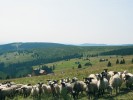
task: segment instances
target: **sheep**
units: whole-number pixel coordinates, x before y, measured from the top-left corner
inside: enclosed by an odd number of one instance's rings
[[[21,88],[17,88],[15,91],[16,96],[17,95],[21,95],[22,97],[23,93],[23,89],[20,87]]]
[[[47,95],[52,93],[51,86],[50,85],[42,84],[42,89],[44,94],[48,94]]]
[[[23,96],[24,98],[29,96],[31,92],[32,88],[32,86],[30,85],[24,85],[21,87],[23,94]]]
[[[1,91],[3,100],[5,100],[6,96],[7,97],[11,99],[13,98],[13,92],[12,88],[8,87],[4,87],[6,88],[2,88]]]
[[[107,70],[109,69],[104,69],[104,70],[101,74],[104,76],[106,76],[104,77],[108,79],[108,75]]]
[[[39,95],[39,90],[38,86],[34,85],[36,86],[32,86],[31,92],[31,96],[33,96],[33,98],[36,97],[40,96]]]
[[[98,96],[101,95],[103,95],[105,91],[105,88],[106,90],[109,84],[108,81],[104,76],[105,75],[100,74],[99,73],[98,78],[99,76],[97,84],[98,90]]]
[[[73,83],[79,80],[78,79],[77,77],[73,77],[72,80],[71,84],[72,83]]]
[[[97,88],[97,80],[94,79],[94,81],[93,78],[85,78],[85,82],[87,86],[87,88],[86,88],[86,93],[87,93],[88,99],[91,99],[92,98],[92,96],[95,96],[97,91],[99,89]],[[93,81],[92,81],[93,80]]]
[[[71,95],[73,91],[73,87],[71,83],[62,82],[61,85],[62,85],[62,89],[65,88],[67,89],[67,94],[70,93]]]
[[[43,91],[42,88],[42,84],[44,83],[38,83],[37,86],[39,90],[39,95],[40,97]]]
[[[61,83],[67,81],[64,79],[60,79],[59,82],[60,85]]]
[[[81,92],[83,95],[83,91],[85,91],[87,86],[86,85],[83,81],[75,81],[73,84],[73,94],[74,98],[78,98],[79,93]]]
[[[105,77],[108,81],[109,83],[110,77],[114,75],[114,71],[111,71],[107,72],[108,69],[104,69],[104,71],[100,73],[104,76],[105,76]]]
[[[87,77],[90,78],[94,79],[92,80],[96,79],[97,80],[98,79],[97,75],[99,74],[91,74]]]
[[[110,85],[109,86],[108,84],[107,91],[111,96],[112,94],[113,87]]]
[[[59,81],[54,80],[53,82],[49,84],[51,87],[52,93],[54,98],[55,97],[60,97],[61,89],[61,85],[58,85],[57,82]]]
[[[131,89],[133,82],[133,74],[129,73],[128,72],[125,76],[126,87],[130,89]]]
[[[70,94],[72,98],[73,88],[71,83],[62,82],[61,84],[62,86],[61,95],[64,100],[68,100],[66,99],[70,98],[69,95]]]
[[[72,94],[74,99],[78,98],[78,96],[81,91],[82,94],[84,90],[85,92],[86,88],[86,84],[82,81],[78,81],[78,78],[74,77],[73,78],[71,84],[72,84],[73,90]]]
[[[65,82],[68,83],[69,83],[71,79],[68,77],[67,76]]]
[[[122,80],[118,74],[116,73],[118,72],[114,72],[114,76],[111,76],[109,83],[110,85],[111,86],[116,89],[116,95],[118,93],[118,89],[120,92],[121,83],[122,85]]]

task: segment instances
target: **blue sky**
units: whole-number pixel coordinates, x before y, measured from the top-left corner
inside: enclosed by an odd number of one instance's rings
[[[133,0],[1,0],[0,3],[0,43],[23,42],[50,42],[75,44],[88,43],[96,43],[101,44],[99,43],[110,44],[133,44]]]

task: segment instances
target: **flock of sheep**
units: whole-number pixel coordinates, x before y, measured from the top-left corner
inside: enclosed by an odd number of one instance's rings
[[[66,95],[68,95],[75,100],[77,100],[81,94],[86,93],[88,99],[92,99],[96,97],[102,97],[105,93],[106,91],[106,95],[108,92],[108,95],[112,95],[112,90],[115,90],[116,95],[118,93],[119,93],[122,83],[124,83],[128,89],[131,89],[133,82],[133,74],[126,71],[122,72],[108,71],[107,73],[107,69],[104,69],[104,71],[98,74],[91,74],[87,77],[83,78],[83,81],[79,80],[77,79],[79,78],[73,77],[72,79],[68,78],[62,79],[58,81],[56,80],[47,80],[48,83],[47,84],[41,83],[39,83],[35,85],[27,84],[28,85],[20,84],[16,84],[13,82],[9,82],[9,81],[2,83],[0,83],[0,100],[5,100],[7,97],[12,99],[16,96],[19,95],[24,97],[25,98],[29,96],[34,97],[32,98],[42,97],[42,95],[46,95],[58,98],[58,99],[63,98],[63,100],[68,100],[66,97]]]

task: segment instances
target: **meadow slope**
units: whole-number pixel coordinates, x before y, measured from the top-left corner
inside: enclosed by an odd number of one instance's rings
[[[94,73],[99,73],[103,71],[103,69],[107,68],[110,72],[110,70],[118,71],[122,71],[127,70],[129,72],[133,73],[133,65],[132,60],[133,56],[117,56],[113,55],[115,56],[105,56],[93,57],[87,58],[90,60],[82,59],[71,59],[68,61],[64,60],[57,62],[46,64],[49,66],[53,65],[57,66],[55,68],[54,74],[45,75],[39,76],[27,77],[14,79],[10,79],[11,82],[12,81],[16,83],[19,83],[24,84],[31,83],[33,85],[39,83],[37,82],[42,82],[46,83],[48,81],[46,81],[47,79],[56,80],[61,80],[59,79],[68,77],[72,78],[76,76],[79,80],[83,80],[83,77],[87,77],[89,74]],[[124,82],[123,84],[120,92],[117,96],[113,91],[113,95],[111,96],[107,95],[109,94],[102,96],[104,97],[100,97],[99,100],[105,100],[103,99],[114,100],[132,100],[133,98],[133,90],[130,90],[126,89]],[[119,59],[119,61],[124,59],[125,60],[125,64],[116,64],[116,60]],[[83,96],[82,97],[81,95],[79,100],[87,100],[87,95],[86,97],[85,92]],[[104,61],[105,62],[99,62],[100,57],[101,58],[108,59],[108,61]],[[80,62],[82,66],[82,68],[78,69],[77,66],[79,65],[75,62]],[[84,66],[85,62],[86,63],[89,62],[93,65],[91,66]],[[111,67],[107,67],[108,62],[109,61],[112,63]],[[16,99],[14,100],[20,100],[24,98],[20,97],[16,97]],[[30,97],[28,97],[27,100],[32,100],[32,98]],[[47,100],[51,100],[51,96],[49,99],[47,96]],[[9,80],[2,80],[1,82],[5,81],[9,81]],[[33,67],[37,67],[39,66],[35,66]],[[42,98],[44,98],[43,96]]]

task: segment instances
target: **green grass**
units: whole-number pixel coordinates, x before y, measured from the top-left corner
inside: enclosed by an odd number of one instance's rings
[[[70,59],[70,61],[62,61],[46,64],[49,66],[55,65],[56,66],[55,73],[54,75],[46,75],[30,77],[20,78],[14,79],[10,79],[10,80],[15,82],[16,83],[20,83],[24,84],[31,83],[33,85],[39,82],[43,82],[45,83],[48,81],[46,81],[47,79],[56,80],[56,79],[58,80],[62,78],[70,77],[71,78],[76,76],[79,80],[83,80],[83,77],[87,77],[89,74],[94,73],[99,73],[104,70],[102,69],[108,68],[109,72],[111,70],[118,71],[122,71],[127,70],[129,72],[133,73],[133,63],[132,65],[131,61],[133,57],[132,55],[130,56],[125,56],[122,58],[121,56],[115,57],[117,56],[111,56],[111,59],[110,56],[106,56],[94,57],[89,58],[91,63],[92,63],[92,68],[91,66],[87,67],[83,65],[87,62],[89,62],[89,60],[77,59]],[[127,90],[124,84],[123,84],[121,88],[121,92],[117,95],[116,96],[114,91],[112,96],[110,96],[107,94],[102,97],[99,98],[99,100],[121,100],[125,99],[128,100],[132,100],[133,98],[133,90]],[[117,64],[116,66],[116,60],[119,59],[119,61],[123,59],[124,58],[126,63],[122,65],[123,64]],[[82,68],[80,69],[77,68],[77,64],[74,63],[76,62],[80,62],[82,66]],[[84,96],[80,97],[80,99],[78,100],[87,100],[87,95],[86,97],[84,92]],[[99,62],[100,57],[101,58],[108,59],[108,61],[104,62]],[[111,67],[107,67],[107,64],[109,60],[112,64],[112,66]],[[33,100],[30,97],[26,100]],[[17,99],[20,100],[24,100],[22,99]],[[33,66],[36,67],[38,66]],[[1,80],[4,81],[6,80]],[[74,70],[73,68],[74,66]],[[17,100],[16,98],[15,100]],[[49,98],[48,100],[50,100]]]

